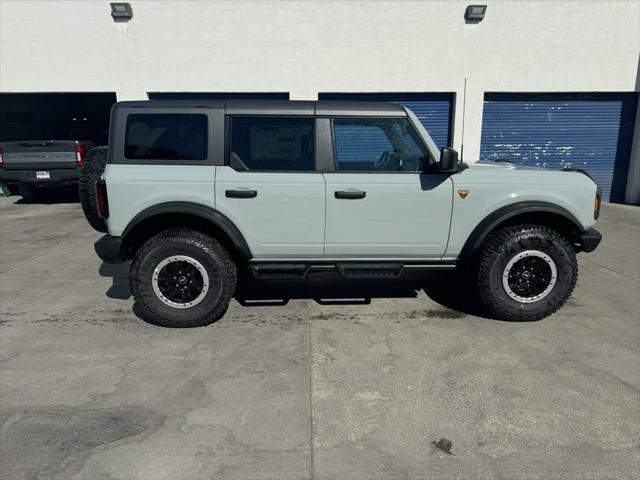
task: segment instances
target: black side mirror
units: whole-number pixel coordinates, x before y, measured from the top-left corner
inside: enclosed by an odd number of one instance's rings
[[[441,151],[439,166],[439,171],[443,173],[455,173],[461,170],[461,163],[458,156],[458,152],[454,149],[449,147],[443,147]]]

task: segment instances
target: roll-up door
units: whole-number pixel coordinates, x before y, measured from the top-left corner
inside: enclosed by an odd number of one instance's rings
[[[602,189],[603,199],[607,201],[624,201],[637,101],[637,93],[486,93],[484,103],[480,157],[482,161],[504,160],[518,164],[557,169],[568,167],[585,169]]]

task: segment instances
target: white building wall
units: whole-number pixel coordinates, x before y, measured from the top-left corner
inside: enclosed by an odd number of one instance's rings
[[[479,156],[483,98],[485,91],[633,91],[636,87],[640,46],[640,1],[577,2],[487,1],[486,19],[478,24],[465,24],[463,14],[470,1],[363,2],[349,1],[236,1],[131,1],[134,18],[126,23],[113,23],[108,1],[36,1],[0,0],[0,92],[116,91],[119,99],[145,99],[148,91],[280,91],[289,91],[292,99],[316,99],[319,92],[456,92],[454,146],[459,149],[464,141],[465,160],[472,161]],[[464,79],[467,83],[464,138],[462,134]]]
[[[625,202],[633,204],[640,204],[640,100],[637,107],[631,154],[629,169],[627,176],[627,181],[625,195]]]

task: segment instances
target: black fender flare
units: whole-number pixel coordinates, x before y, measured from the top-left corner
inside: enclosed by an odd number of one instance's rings
[[[548,202],[540,201],[524,201],[504,206],[493,212],[483,219],[474,229],[469,236],[460,254],[460,258],[469,258],[475,254],[486,237],[500,224],[513,217],[526,213],[538,212],[547,213],[558,215],[571,222],[575,227],[577,232],[581,232],[584,230],[580,223],[572,213],[560,206]]]
[[[208,206],[192,202],[176,201],[171,201],[154,205],[138,213],[126,226],[121,235],[123,242],[126,242],[127,235],[138,225],[145,220],[163,214],[187,214],[196,216],[212,223],[228,236],[231,241],[240,254],[244,259],[248,259],[252,258],[251,251],[243,235],[233,222],[227,217],[218,211]]]

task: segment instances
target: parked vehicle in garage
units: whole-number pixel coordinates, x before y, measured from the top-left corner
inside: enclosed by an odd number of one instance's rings
[[[79,176],[79,170],[82,166],[85,154],[94,144],[89,141],[63,140],[39,140],[37,141],[21,141],[0,143],[0,178],[10,185],[16,185],[21,196],[28,201],[34,201],[40,196],[44,188],[77,185]]]
[[[102,261],[114,263],[131,260],[130,285],[142,317],[155,324],[173,327],[205,326],[223,315],[235,289],[238,269],[244,269],[259,278],[304,277],[315,270],[335,270],[345,278],[400,278],[404,271],[450,270],[462,267],[473,276],[484,304],[494,317],[517,321],[538,320],[556,311],[573,292],[578,273],[576,253],[593,251],[602,238],[593,227],[600,212],[600,192],[589,176],[579,171],[553,171],[502,164],[466,166],[451,147],[439,150],[414,114],[406,108],[389,103],[257,101],[153,101],[116,103],[112,111],[109,149],[93,149],[98,153],[87,161],[85,188],[95,180],[95,193],[82,205],[92,226],[108,233],[94,245]]]

